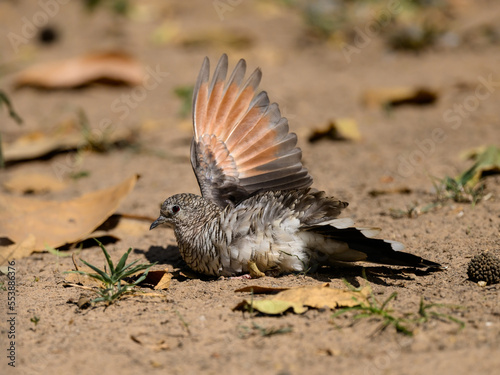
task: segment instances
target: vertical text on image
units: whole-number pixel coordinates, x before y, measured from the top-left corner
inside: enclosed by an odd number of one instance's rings
[[[15,368],[16,358],[16,317],[17,313],[16,300],[16,275],[15,260],[13,260],[8,262],[7,277],[8,280],[7,285],[7,313],[6,320],[8,324],[7,337],[7,349],[6,347],[7,353],[8,365]]]

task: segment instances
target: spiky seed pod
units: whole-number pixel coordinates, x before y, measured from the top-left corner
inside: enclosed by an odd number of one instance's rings
[[[475,256],[469,263],[467,272],[469,279],[476,282],[480,281],[484,281],[488,284],[494,284],[500,282],[500,259],[496,257],[492,254],[488,252],[484,252],[480,254]]]

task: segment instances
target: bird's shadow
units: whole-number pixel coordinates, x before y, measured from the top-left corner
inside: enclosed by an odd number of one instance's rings
[[[155,262],[164,265],[170,265],[175,268],[183,267],[187,267],[186,263],[185,263],[180,254],[179,250],[177,246],[168,245],[167,247],[157,246],[150,246],[148,250],[134,249],[135,253],[144,255],[149,262],[153,263]]]
[[[179,281],[184,281],[190,279],[213,280],[217,278],[198,273],[190,269],[183,259],[177,246],[168,245],[167,247],[155,246],[150,246],[148,250],[134,249],[134,253],[144,255],[149,262],[172,267],[174,271],[172,276]]]
[[[312,272],[305,273],[307,276],[322,282],[329,282],[340,279],[346,281],[354,287],[361,287],[360,278],[365,279],[371,283],[384,286],[405,286],[402,282],[415,280],[412,275],[421,277],[429,275],[440,270],[431,268],[425,269],[420,269],[412,267],[407,267],[393,268],[385,266],[374,266],[353,265],[349,266],[324,266]],[[213,280],[218,278],[197,273],[191,270],[188,265],[184,262],[177,246],[168,245],[167,247],[155,246],[150,246],[148,250],[134,249],[135,253],[144,255],[149,262],[158,264],[171,266],[174,270],[174,278],[180,281],[184,281],[193,278],[203,280]],[[401,283],[393,283],[398,280]]]
[[[353,286],[357,288],[361,286],[359,278],[365,279],[371,283],[384,286],[399,286],[403,287],[404,283],[392,283],[387,280],[404,282],[405,281],[412,281],[415,279],[410,275],[421,276],[426,276],[441,270],[432,268],[424,269],[419,269],[414,267],[394,268],[383,266],[370,266],[354,265],[352,266],[329,266],[323,267],[315,272],[307,275],[319,281],[325,282],[329,282],[335,279],[341,279],[346,281]]]

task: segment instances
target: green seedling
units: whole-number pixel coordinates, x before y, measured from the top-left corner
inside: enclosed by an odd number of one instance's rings
[[[382,320],[381,326],[375,330],[374,334],[382,331],[388,327],[393,326],[397,332],[409,336],[414,336],[414,327],[428,322],[432,319],[439,319],[452,322],[458,324],[460,330],[465,327],[465,323],[449,314],[442,313],[432,310],[436,308],[458,309],[463,307],[453,305],[430,303],[426,304],[422,297],[417,313],[412,313],[397,314],[390,307],[389,303],[397,297],[397,292],[393,292],[388,298],[381,302],[374,296],[373,292],[371,292],[367,303],[361,300],[359,305],[343,308],[335,312],[332,316],[332,319],[349,312],[355,312],[353,319],[373,318],[377,320]],[[344,280],[348,287],[353,291],[360,291],[346,281]]]
[[[382,321],[381,327],[376,331],[381,331],[391,325],[399,332],[409,336],[413,335],[413,331],[404,324],[408,322],[403,318],[397,317],[392,313],[394,312],[389,306],[389,302],[397,297],[397,293],[393,292],[384,302],[379,302],[372,292],[368,298],[368,303],[362,302],[358,305],[350,307],[343,308],[339,310],[332,315],[333,319],[347,312],[355,311],[354,319],[372,318],[381,319]]]
[[[179,111],[179,117],[184,118],[188,117],[188,116],[191,111],[191,104],[193,93],[194,87],[192,86],[179,86],[175,88],[174,89],[174,93],[181,101],[181,108]]]
[[[70,271],[67,273],[76,273],[91,277],[101,282],[103,286],[93,291],[99,296],[90,302],[95,303],[104,302],[109,305],[115,302],[126,294],[131,293],[133,288],[143,281],[146,278],[150,268],[157,263],[149,264],[141,264],[135,265],[139,260],[126,264],[127,259],[132,249],[131,247],[121,258],[115,267],[107,251],[101,242],[95,239],[105,256],[109,269],[108,271],[105,266],[103,271],[80,258],[82,262],[97,273],[90,273],[83,271]],[[127,283],[123,280],[141,271],[145,272],[132,283]]]
[[[424,323],[428,321],[433,318],[441,319],[451,321],[459,325],[460,330],[465,327],[465,322],[462,321],[448,314],[440,313],[435,311],[431,311],[432,308],[442,308],[463,309],[463,307],[459,306],[444,304],[439,304],[433,303],[425,304],[423,297],[420,302],[419,308],[418,312],[417,323]]]
[[[252,327],[244,326],[240,326],[241,332],[240,330],[239,337],[242,338],[246,338],[255,333],[256,333],[262,337],[268,337],[276,335],[281,334],[292,332],[292,327],[273,327],[275,326],[268,327],[264,327],[252,321]]]
[[[436,179],[435,177],[433,182],[437,197],[437,202],[442,202],[450,199],[459,203],[471,203],[473,206],[482,198],[484,189],[484,184],[480,182],[472,186],[468,183],[472,176],[468,174],[463,174],[458,177],[454,178],[447,176],[442,179]]]

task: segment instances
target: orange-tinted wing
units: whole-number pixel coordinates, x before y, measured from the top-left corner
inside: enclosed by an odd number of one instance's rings
[[[301,163],[301,150],[296,147],[297,136],[289,131],[287,119],[282,117],[277,103],[270,103],[266,92],[256,93],[262,76],[260,69],[256,69],[245,82],[243,81],[246,69],[246,61],[241,59],[227,80],[228,58],[224,53],[219,61],[211,81],[209,83],[210,65],[207,57],[203,62],[193,94],[193,114],[194,134],[191,150],[191,162],[203,196],[223,207],[229,204],[233,205],[257,192],[269,190],[282,190],[308,188],[312,183],[312,179]]]

